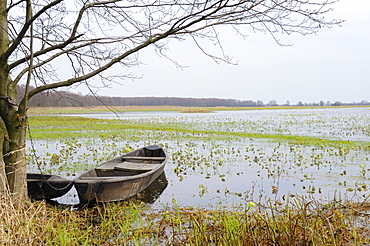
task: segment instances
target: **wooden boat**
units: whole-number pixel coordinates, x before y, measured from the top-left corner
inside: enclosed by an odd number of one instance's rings
[[[62,196],[68,192],[73,186],[73,181],[56,175],[45,174],[31,173],[27,173],[27,181],[28,195],[31,199],[38,200],[48,200]]]
[[[146,188],[157,178],[162,174],[168,158],[162,147],[156,145],[141,148],[115,158],[85,172],[78,176],[75,180],[74,184],[78,194],[81,203],[100,202],[105,202],[125,200],[134,196]]]

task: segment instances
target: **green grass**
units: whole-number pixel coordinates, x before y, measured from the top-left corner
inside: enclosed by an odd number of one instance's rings
[[[0,200],[0,227],[0,240],[3,245],[126,245],[294,245],[366,245],[370,244],[369,231],[369,217],[359,210],[365,207],[369,208],[368,204],[355,204],[349,205],[336,202],[325,204],[321,204],[300,198],[289,201],[282,205],[270,204],[266,205],[250,203],[243,208],[239,208],[232,210],[217,209],[211,210],[192,208],[182,208],[177,206],[157,211],[148,211],[146,206],[129,201],[109,204],[76,210],[67,207],[63,208],[54,207],[42,202],[34,202],[15,207],[10,198],[2,196]]]
[[[54,139],[72,137],[76,138],[93,136],[106,137],[119,134],[136,135],[144,131],[157,132],[164,132],[174,134],[173,138],[178,138],[180,134],[188,134],[189,138],[217,139],[240,138],[252,138],[269,140],[274,141],[284,141],[298,145],[319,145],[346,146],[370,146],[370,142],[354,141],[332,140],[314,137],[294,135],[272,134],[266,134],[242,132],[236,132],[213,130],[202,130],[192,129],[192,125],[181,124],[157,123],[142,123],[128,120],[106,119],[97,119],[80,117],[64,116],[30,116],[29,120],[32,137],[36,139]]]

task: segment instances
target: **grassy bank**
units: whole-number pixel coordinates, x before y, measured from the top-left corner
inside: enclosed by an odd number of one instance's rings
[[[297,198],[282,205],[271,204],[265,205],[250,202],[243,208],[237,208],[231,212],[221,209],[209,210],[190,208],[180,208],[176,206],[158,211],[150,211],[144,205],[136,204],[132,201],[108,204],[91,208],[81,208],[77,210],[69,208],[57,208],[42,202],[35,202],[16,208],[8,197],[0,197],[0,240],[2,245],[149,245],[366,245],[370,244],[369,231],[369,217],[358,209],[368,207],[368,204],[346,205],[335,202],[323,205],[313,201]]]

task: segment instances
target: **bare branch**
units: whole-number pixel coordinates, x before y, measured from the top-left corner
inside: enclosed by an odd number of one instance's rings
[[[158,35],[157,34],[155,38],[152,38],[152,37],[142,44],[138,46],[133,49],[128,51],[114,59],[113,59],[109,62],[103,66],[83,76],[76,78],[69,79],[69,80],[46,85],[40,86],[29,92],[28,97],[29,98],[30,98],[36,94],[46,90],[69,86],[79,82],[84,81],[93,77],[105,71],[111,67],[115,64],[120,62],[121,60],[130,55],[148,46],[153,43],[157,42],[162,39],[167,37],[167,36],[171,34],[164,34],[162,35]]]
[[[1,59],[4,60],[6,60],[14,51],[18,46],[19,45],[30,26],[33,22],[36,19],[42,14],[49,9],[63,1],[64,0],[55,0],[43,8],[37,13],[29,19],[27,20],[17,37],[12,43],[8,50],[1,55]]]
[[[11,3],[7,9],[6,8],[6,12],[9,12],[10,9],[17,6],[22,3],[26,1],[27,0],[19,0],[19,1],[15,3]]]
[[[46,90],[69,86],[79,82],[86,81],[95,76],[101,76],[103,80],[108,78],[101,74],[117,63],[127,66],[138,64],[137,57],[132,55],[153,44],[161,53],[165,44],[161,41],[172,38],[182,39],[189,35],[201,51],[217,62],[221,61],[231,63],[224,51],[218,36],[217,26],[231,26],[243,37],[247,36],[248,31],[259,31],[270,34],[275,41],[281,46],[278,35],[283,34],[299,33],[303,35],[315,33],[322,27],[329,27],[340,23],[340,21],[324,21],[323,16],[330,10],[329,6],[337,0],[242,0],[238,1],[222,0],[163,1],[153,0],[143,0],[132,5],[130,2],[118,0],[109,0],[105,1],[96,1],[76,2],[81,4],[78,11],[70,11],[61,17],[71,20],[70,16],[74,15],[74,22],[55,20],[55,24],[49,19],[50,23],[38,19],[39,31],[34,36],[35,40],[40,40],[40,50],[32,52],[35,60],[34,70],[35,76],[40,83],[29,93],[29,97]],[[63,57],[66,59],[73,76],[67,79],[58,79],[58,73],[53,67],[58,59]],[[205,39],[215,44],[221,52],[221,57],[208,53],[201,44],[200,39]],[[24,52],[25,56],[12,62],[9,66],[10,70],[17,69],[31,58],[31,53]],[[18,83],[25,74],[26,68],[22,68],[13,82]],[[60,32],[54,31],[54,25]],[[31,38],[24,35],[22,37]]]
[[[76,37],[72,38],[71,38],[67,40],[63,43],[46,48],[37,52],[33,53],[33,57],[38,57],[48,53],[49,52],[59,49],[63,49],[74,41],[74,39],[77,39],[82,36],[82,34]],[[9,65],[9,69],[12,69],[29,60],[30,60],[31,56],[32,55],[28,55],[28,56],[16,61]],[[84,45],[82,46],[85,46],[90,45],[88,44]]]

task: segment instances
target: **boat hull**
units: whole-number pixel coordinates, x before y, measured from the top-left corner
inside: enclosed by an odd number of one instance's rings
[[[60,197],[64,195],[71,189],[73,185],[73,181],[56,175],[43,174],[31,173],[27,173],[27,183],[28,195],[31,199],[38,200],[49,200],[55,198]]]
[[[81,203],[87,203],[108,202],[126,200],[138,194],[146,188],[163,173],[165,165],[167,161],[167,156],[160,146],[148,146],[126,154],[104,163],[84,173],[77,177],[74,184],[78,194]]]

